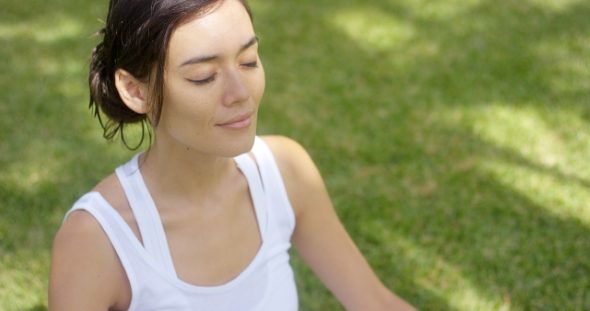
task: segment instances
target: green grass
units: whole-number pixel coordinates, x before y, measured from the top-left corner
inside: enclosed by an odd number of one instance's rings
[[[259,134],[278,133],[298,139],[309,151],[322,172],[341,219],[381,279],[396,292],[422,310],[590,310],[590,298],[590,104],[590,3],[582,0],[439,0],[382,0],[302,1],[251,0],[267,78],[267,88],[260,114]],[[51,242],[63,216],[74,200],[133,154],[117,143],[108,144],[102,140],[100,128],[87,109],[86,75],[88,54],[96,40],[90,37],[105,14],[107,0],[27,1],[0,0],[0,245],[0,310],[44,310]],[[342,309],[294,252],[293,261],[300,292],[301,310],[338,310]]]

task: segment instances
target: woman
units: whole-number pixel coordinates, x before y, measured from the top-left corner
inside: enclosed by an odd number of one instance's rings
[[[411,306],[391,293],[376,277],[338,220],[318,171],[304,149],[293,141],[283,137],[256,137],[257,110],[265,87],[264,71],[257,53],[258,45],[247,4],[238,0],[111,0],[103,40],[93,52],[90,74],[91,102],[98,116],[100,110],[110,119],[104,127],[107,138],[120,134],[127,123],[146,122],[152,125],[155,137],[149,150],[136,156],[80,199],[69,212],[54,242],[49,288],[49,310],[297,310],[297,295],[287,251],[292,243],[306,261],[348,310],[414,310]]]

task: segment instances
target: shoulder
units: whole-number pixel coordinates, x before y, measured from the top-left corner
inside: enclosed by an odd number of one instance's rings
[[[53,245],[49,282],[49,299],[50,309],[63,310],[105,310],[110,308],[123,309],[129,303],[131,294],[129,282],[119,257],[110,240],[99,221],[89,212],[85,210],[75,210],[68,215],[55,237]],[[100,193],[103,198],[120,213],[125,209],[123,201],[125,197],[117,177],[113,174],[99,183],[92,191]],[[93,204],[89,202],[85,204]]]
[[[54,250],[68,249],[72,245],[80,246],[89,245],[85,242],[90,242],[99,241],[107,238],[101,226],[94,216],[88,212],[83,210],[75,210],[66,219],[57,233],[54,243]],[[91,243],[91,245],[96,243]]]
[[[81,210],[72,212],[65,221],[55,237],[52,253],[49,287],[50,304],[54,307],[59,306],[83,306],[90,302],[96,306],[101,305],[108,308],[120,301],[121,295],[127,287],[125,283],[125,275],[115,250],[112,246],[108,237],[97,220],[89,213]]]
[[[67,249],[71,247],[75,249],[79,246],[90,248],[95,246],[99,247],[110,246],[107,236],[99,222],[92,214],[85,210],[75,210],[68,215],[57,234],[54,243],[54,251],[57,250]],[[92,192],[97,192],[111,204],[120,201],[119,196],[120,183],[118,187],[115,174],[104,179],[96,186],[92,190]],[[89,202],[87,204],[93,204]]]
[[[318,177],[317,169],[313,161],[306,150],[299,143],[292,139],[284,136],[262,136],[261,139],[267,144],[273,155],[283,178],[286,184],[290,183],[305,182]]]
[[[54,241],[53,250],[54,256],[64,256],[63,260],[57,260],[56,263],[71,262],[75,262],[79,260],[87,262],[88,258],[92,261],[102,261],[107,254],[115,252],[111,245],[109,240],[101,225],[93,215],[86,211],[82,210],[76,210],[71,213],[64,222],[56,235]]]
[[[282,174],[283,173],[295,174],[302,166],[309,165],[311,160],[306,150],[296,141],[290,138],[283,136],[274,135],[272,136],[261,136],[260,138],[267,144],[273,155]]]
[[[327,194],[323,180],[316,166],[306,150],[300,144],[294,140],[283,136],[261,136],[260,138],[266,143],[273,154],[285,185],[286,190],[296,215],[306,209],[319,196],[325,197]]]

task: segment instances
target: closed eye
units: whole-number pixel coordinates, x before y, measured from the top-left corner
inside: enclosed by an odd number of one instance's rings
[[[188,77],[186,80],[192,83],[199,85],[206,84],[215,80],[215,76],[216,76],[215,74],[207,78],[199,80],[188,79]]]
[[[258,62],[256,61],[248,63],[247,63],[242,66],[253,68],[257,68],[258,66]]]

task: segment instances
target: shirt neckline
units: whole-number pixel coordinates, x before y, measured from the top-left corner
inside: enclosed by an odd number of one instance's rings
[[[108,207],[119,224],[123,229],[128,239],[130,239],[136,250],[145,261],[159,274],[170,282],[182,289],[191,292],[196,292],[206,294],[211,294],[223,292],[229,290],[237,285],[244,279],[248,277],[261,261],[266,248],[266,245],[261,215],[266,209],[264,200],[254,199],[258,196],[265,196],[260,192],[254,192],[252,185],[250,185],[250,179],[248,183],[255,211],[258,228],[261,238],[261,244],[256,254],[246,268],[229,281],[221,285],[209,286],[195,285],[184,281],[170,273],[147,252],[143,245],[137,238],[129,226],[121,216],[99,192],[91,192],[88,194],[94,194],[100,200],[102,204]],[[140,171],[137,169],[135,174],[138,174],[137,181],[147,192],[145,200],[150,200],[153,204],[153,199],[146,186]],[[243,154],[234,158],[238,167],[246,177],[247,172],[240,167],[239,163],[242,161],[250,161],[255,165],[253,160],[247,154]],[[131,165],[137,168],[137,160],[141,152],[125,165]],[[170,252],[169,248],[164,251]],[[258,179],[262,178],[256,174]],[[158,220],[161,222],[158,213]]]

